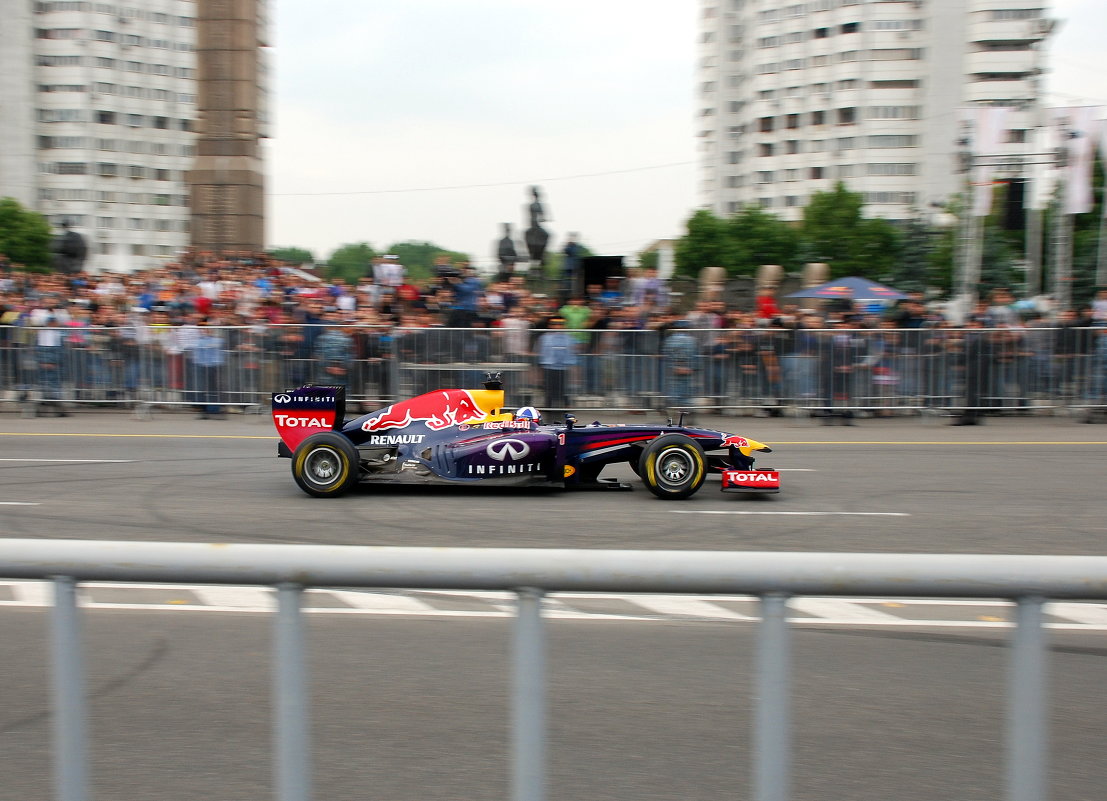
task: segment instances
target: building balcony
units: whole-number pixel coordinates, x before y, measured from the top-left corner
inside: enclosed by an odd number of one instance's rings
[[[990,73],[1026,73],[1035,69],[1038,59],[1035,51],[977,51],[967,53],[965,61],[965,72],[969,74]]]
[[[977,19],[970,21],[965,34],[968,42],[1022,41],[1038,41],[1047,37],[1048,21],[1044,19],[1008,20],[997,21],[975,15]]]
[[[964,87],[964,101],[968,103],[980,103],[998,100],[1032,98],[1033,89],[1029,81],[1023,80],[1013,80],[1011,81],[971,81],[966,83]]]

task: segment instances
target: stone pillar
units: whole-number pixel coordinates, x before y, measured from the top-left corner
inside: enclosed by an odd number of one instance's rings
[[[808,288],[817,286],[830,280],[829,271],[829,265],[824,263],[808,263],[804,265],[803,278],[803,288]]]
[[[266,0],[197,0],[198,130],[196,157],[189,178],[192,219],[190,244],[198,250],[264,250],[264,169],[258,140],[263,136],[264,78],[262,69],[263,17]]]

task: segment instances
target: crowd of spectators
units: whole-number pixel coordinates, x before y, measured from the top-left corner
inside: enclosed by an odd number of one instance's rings
[[[202,416],[220,416],[227,393],[247,395],[308,381],[347,384],[355,395],[391,396],[397,390],[392,362],[528,364],[548,406],[562,409],[571,396],[656,393],[681,406],[705,395],[720,407],[749,403],[774,412],[783,398],[819,402],[848,422],[851,408],[886,399],[931,397],[953,406],[956,393],[981,406],[983,397],[1004,396],[1021,405],[1034,395],[1060,391],[1102,397],[1107,341],[1107,293],[1102,291],[1089,307],[1051,317],[1017,302],[1008,289],[994,290],[957,326],[918,292],[891,307],[837,302],[821,309],[785,303],[767,294],[740,309],[706,289],[695,298],[677,297],[653,269],[642,269],[558,296],[516,274],[484,279],[468,263],[439,258],[429,279],[412,280],[394,255],[382,255],[356,284],[324,279],[260,253],[189,253],[176,262],[140,273],[63,275],[22,272],[0,262],[0,389],[38,392],[42,398],[62,398],[61,385],[87,390],[89,397],[130,397],[143,385],[183,391]],[[965,331],[988,329],[976,339]]]

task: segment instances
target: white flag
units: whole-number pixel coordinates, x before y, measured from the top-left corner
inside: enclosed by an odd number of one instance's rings
[[[974,157],[983,158],[993,157],[999,154],[999,146],[1003,141],[1006,130],[1006,119],[1012,109],[1005,107],[975,107],[968,110],[973,129],[972,142],[972,152]],[[974,167],[972,175],[973,195],[973,216],[987,216],[991,210],[994,185],[993,179],[995,168],[989,165],[979,165]]]
[[[1094,156],[1094,140],[1097,127],[1095,119],[1102,111],[1101,107],[1084,106],[1078,107],[1052,109],[1052,115],[1060,147],[1064,149],[1067,162],[1061,174],[1063,182],[1063,213],[1068,214],[1080,214],[1090,212],[1093,206],[1092,171]]]

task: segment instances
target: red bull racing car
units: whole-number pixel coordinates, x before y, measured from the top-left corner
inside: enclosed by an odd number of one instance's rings
[[[777,470],[754,468],[754,452],[771,452],[769,447],[752,439],[668,421],[666,425],[581,425],[569,414],[561,424],[543,424],[537,411],[530,407],[504,413],[504,392],[498,376],[490,376],[481,390],[445,389],[431,392],[346,420],[344,387],[311,385],[272,395],[272,416],[281,438],[277,455],[291,459],[293,479],[304,492],[315,497],[336,497],[360,483],[464,484],[477,482],[510,485],[550,484],[582,489],[608,488],[629,489],[629,485],[599,477],[603,469],[610,464],[627,463],[653,494],[662,499],[685,499],[697,492],[710,472],[720,474],[722,492],[777,493],[781,487]]]

